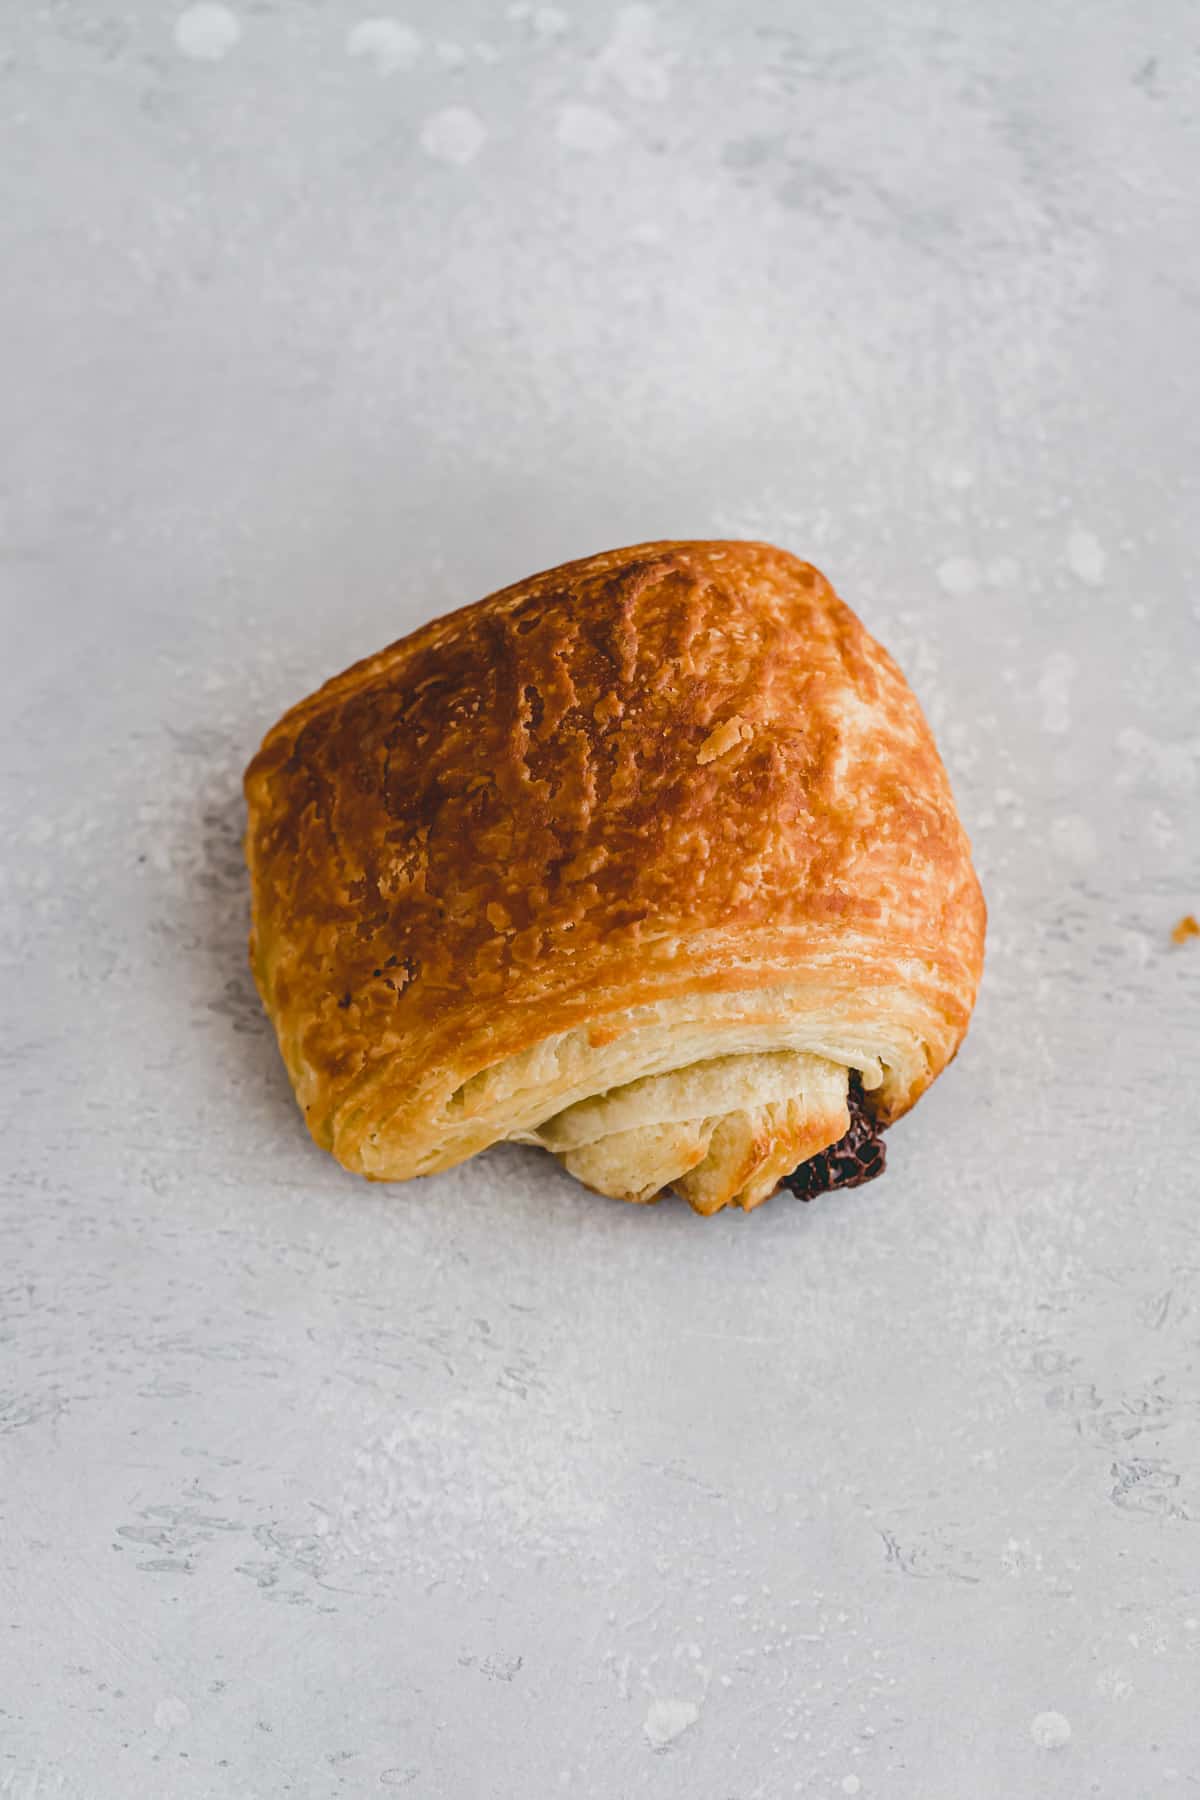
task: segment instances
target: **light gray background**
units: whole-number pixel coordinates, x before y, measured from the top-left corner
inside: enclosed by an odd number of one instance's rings
[[[0,14],[1,569],[6,613],[3,1338],[0,1342],[0,1794],[22,1796],[597,1796],[1131,1799],[1200,1790],[1200,1210],[1197,1189],[1200,943],[1172,948],[1171,924],[1200,903],[1200,612],[1197,607],[1200,27],[1188,4],[665,2],[656,6],[413,3],[388,21],[365,6],[254,0],[182,13],[147,0],[10,4]],[[246,973],[239,771],[278,710],[329,673],[439,611],[563,558],[653,535],[765,535],[819,562],[904,664],[940,735],[992,908],[986,987],[965,1053],[893,1140],[888,1178],[861,1193],[702,1222],[677,1203],[640,1211],[590,1197],[533,1152],[506,1150],[404,1191],[367,1188],[308,1145]]]

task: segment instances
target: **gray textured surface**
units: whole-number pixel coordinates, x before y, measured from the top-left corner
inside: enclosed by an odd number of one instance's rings
[[[1200,37],[1188,5],[916,4],[410,5],[389,24],[356,7],[246,0],[231,12],[62,0],[0,19],[1,571],[5,600],[5,1105],[0,1388],[0,1793],[27,1796],[530,1796],[1138,1797],[1200,1789],[1200,1212],[1195,1171],[1200,945],[1171,949],[1172,922],[1200,902],[1200,611],[1197,606]],[[765,534],[819,561],[905,665],[940,734],[993,909],[989,969],[968,1049],[894,1140],[888,1179],[854,1196],[702,1223],[677,1204],[643,1212],[590,1198],[532,1153],[506,1151],[404,1192],[360,1186],[307,1145],[244,969],[239,770],[278,709],[321,677],[429,615],[563,557],[654,534]]]

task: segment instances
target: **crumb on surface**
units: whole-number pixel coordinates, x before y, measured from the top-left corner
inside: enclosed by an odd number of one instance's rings
[[[753,726],[735,714],[711,732],[701,745],[697,753],[697,763],[705,765],[719,758],[743,741],[750,741],[754,735]]]
[[[1190,913],[1181,917],[1174,927],[1171,934],[1172,942],[1176,945],[1183,945],[1188,939],[1200,937],[1200,924],[1194,915]]]

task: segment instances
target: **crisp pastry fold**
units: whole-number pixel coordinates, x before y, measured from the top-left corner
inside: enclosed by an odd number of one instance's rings
[[[590,1188],[642,1202],[673,1186],[701,1213],[760,1203],[791,1172],[844,1137],[852,1078],[879,1126],[908,1109],[958,1050],[973,1006],[983,958],[984,905],[943,767],[915,698],[895,665],[813,567],[763,543],[665,541],[602,554],[546,572],[434,622],[331,680],[274,726],[246,773],[253,971],[311,1134],[348,1168],[387,1181],[445,1170],[502,1139],[541,1145]]]

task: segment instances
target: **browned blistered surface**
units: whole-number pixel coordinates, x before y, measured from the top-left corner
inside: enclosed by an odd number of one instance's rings
[[[763,543],[660,542],[602,554],[540,574],[431,624],[333,679],[276,724],[247,770],[254,970],[312,1132],[352,1167],[370,1166],[362,1146],[384,1127],[429,1147],[440,1116],[469,1077],[553,1035],[583,1024],[595,1044],[621,1032],[623,1011],[684,994],[819,985],[817,971],[861,1009],[903,991],[938,1023],[923,1032],[923,1060],[889,1076],[876,1111],[892,1117],[913,1101],[958,1047],[973,1001],[982,959],[984,907],[943,769],[918,704],[895,665],[813,567]]]

